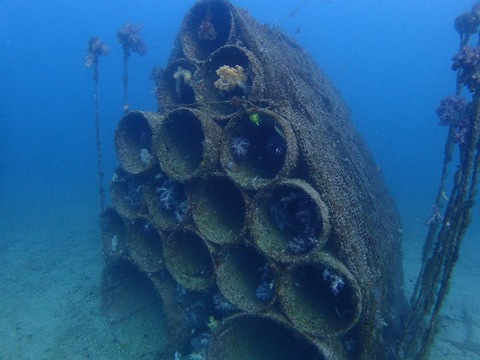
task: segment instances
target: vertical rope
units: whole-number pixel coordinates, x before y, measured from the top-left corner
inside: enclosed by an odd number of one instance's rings
[[[110,50],[106,44],[98,37],[92,37],[89,41],[89,45],[87,49],[87,54],[85,58],[85,67],[94,69],[93,77],[94,83],[95,118],[96,140],[97,161],[98,171],[99,194],[100,204],[100,211],[102,214],[105,209],[105,191],[103,185],[103,178],[104,174],[102,162],[102,155],[100,135],[100,123],[99,100],[98,94],[99,72],[98,61],[99,57],[108,55]]]
[[[461,150],[460,165],[455,175],[455,183],[451,198],[448,205],[440,231],[437,237],[436,247],[429,260],[429,266],[436,270],[435,281],[433,285],[438,284],[438,290],[432,285],[427,293],[426,307],[427,312],[432,308],[428,322],[428,326],[424,334],[424,342],[420,354],[420,359],[426,359],[433,341],[434,331],[438,316],[450,286],[452,273],[459,256],[460,246],[467,228],[471,221],[471,214],[474,203],[475,189],[478,173],[478,163],[479,155],[478,151],[480,135],[480,97],[476,94],[472,102],[475,110],[472,119],[471,137]],[[440,258],[441,263],[437,264]]]
[[[103,180],[104,174],[102,162],[102,155],[100,135],[100,115],[99,108],[98,85],[99,80],[98,69],[98,58],[94,66],[94,89],[95,111],[95,119],[96,141],[97,160],[98,170],[99,196],[100,202],[100,211],[102,214],[105,209],[105,190],[103,184]]]
[[[132,51],[144,56],[147,52],[147,48],[140,33],[142,27],[138,25],[127,23],[120,28],[117,32],[117,37],[122,46],[123,54],[123,62],[124,70],[123,77],[124,99],[124,110],[125,114],[129,112],[128,95],[128,59]]]
[[[124,45],[123,68],[124,66],[123,79],[124,99],[124,107],[123,107],[125,114],[128,113],[129,109],[128,100],[128,63],[129,51],[127,47],[126,50]]]
[[[464,141],[459,143],[460,153],[460,162],[454,175],[453,187],[448,201],[443,220],[431,223],[422,253],[422,267],[411,300],[411,309],[405,328],[405,332],[397,354],[397,359],[427,359],[433,343],[438,316],[451,284],[451,277],[458,258],[461,244],[465,233],[470,223],[479,172],[480,152],[480,88],[473,89],[469,86],[473,96],[468,114],[470,121],[470,130]],[[445,147],[445,154],[440,184],[435,204],[438,207],[444,194],[448,167],[452,161],[454,144],[454,137],[457,133],[457,124],[450,124],[449,132]],[[456,19],[456,27],[460,34],[460,52],[468,42],[471,34],[478,31],[478,18],[465,13]],[[460,96],[465,80],[465,69],[459,68],[457,73],[456,96]],[[475,75],[479,69],[475,68],[471,76]],[[465,25],[465,21],[476,21],[471,23]]]

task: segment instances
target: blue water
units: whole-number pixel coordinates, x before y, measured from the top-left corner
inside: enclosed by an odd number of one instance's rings
[[[116,30],[126,22],[144,24],[143,35],[149,51],[146,57],[132,56],[130,60],[130,102],[133,109],[155,110],[157,106],[152,92],[154,83],[147,77],[153,67],[165,65],[184,14],[194,1],[163,2],[159,1],[119,1],[113,6],[109,2],[85,1],[79,2],[41,1],[1,1],[0,6],[2,17],[0,28],[2,46],[1,87],[2,91],[1,114],[3,130],[1,134],[1,185],[2,206],[17,207],[21,194],[35,194],[33,199],[29,196],[29,208],[42,208],[46,194],[52,202],[61,201],[65,193],[88,194],[95,199],[95,150],[93,140],[93,90],[91,70],[82,67],[89,36],[98,35],[111,47],[111,54],[100,62],[100,93],[103,143],[106,168],[111,172],[116,163],[112,142],[115,125],[122,114],[121,49],[115,36]],[[351,109],[354,122],[369,144],[393,193],[397,198],[421,196],[427,207],[433,197],[440,166],[445,129],[439,128],[434,111],[440,99],[454,90],[454,73],[450,71],[451,59],[458,46],[458,38],[453,29],[454,17],[471,6],[469,1],[427,1],[375,2],[375,6],[369,1],[330,1],[310,0],[291,17],[287,15],[300,3],[295,1],[277,1],[273,7],[266,1],[262,6],[253,1],[238,1],[238,5],[246,7],[262,22],[281,25],[292,35],[299,29],[295,39],[308,50],[330,77]]]
[[[133,54],[129,60],[129,101],[131,109],[156,111],[153,82],[148,78],[152,67],[166,64],[184,14],[195,2],[191,0],[164,1],[156,0],[116,1],[0,0],[0,43],[1,47],[0,84],[0,207],[2,230],[17,224],[40,227],[45,216],[71,221],[85,216],[95,218],[99,211],[95,140],[92,70],[83,67],[89,37],[99,35],[111,48],[110,56],[100,59],[100,85],[101,137],[107,184],[117,164],[113,144],[115,126],[123,113],[122,72],[122,52],[115,33],[126,22],[141,24],[148,54],[143,57]],[[451,59],[458,49],[459,38],[453,27],[455,16],[471,8],[472,1],[410,0],[310,0],[294,14],[289,15],[302,1],[296,0],[258,1],[238,0],[234,4],[247,8],[261,22],[282,27],[307,50],[331,79],[350,108],[354,123],[369,145],[405,221],[407,235],[414,232],[407,227],[426,222],[436,193],[442,161],[446,128],[439,127],[435,112],[440,99],[455,92],[455,74],[451,70]],[[474,220],[479,221],[478,204]],[[8,241],[3,235],[0,242]]]

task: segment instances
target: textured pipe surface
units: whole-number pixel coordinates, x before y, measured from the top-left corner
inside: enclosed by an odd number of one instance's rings
[[[169,348],[162,358],[171,359],[177,352],[195,357],[208,355],[215,359],[253,358],[264,353],[262,359],[279,358],[278,347],[287,355],[298,350],[308,358],[331,359],[384,359],[390,356],[389,349],[395,348],[398,322],[406,303],[401,287],[402,276],[399,216],[368,149],[351,122],[348,109],[328,79],[304,50],[282,32],[259,23],[247,12],[224,0],[197,1],[187,14],[158,87],[159,114],[135,113],[131,115],[159,119],[152,128],[151,147],[136,144],[135,161],[123,162],[112,180],[112,201],[115,209],[124,222],[148,221],[160,234],[165,269],[158,268],[151,276],[164,300],[171,333]],[[152,156],[150,165],[135,169],[129,165],[141,160],[142,149]],[[140,120],[132,133],[141,135],[143,127]],[[274,318],[267,318],[265,312],[276,312]],[[136,253],[149,254],[146,242],[145,249]],[[269,332],[279,335],[270,341]],[[240,338],[240,347],[232,341]]]

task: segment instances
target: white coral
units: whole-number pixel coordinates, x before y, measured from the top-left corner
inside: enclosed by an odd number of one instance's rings
[[[112,175],[112,179],[111,179],[113,183],[118,183],[123,182],[126,180],[121,176],[116,173],[116,172]]]
[[[345,286],[345,282],[343,278],[335,273],[328,270],[329,269],[324,269],[323,274],[323,279],[327,282],[329,283],[330,290],[332,291],[333,295],[338,296],[340,292],[343,288]]]
[[[195,352],[190,354],[189,357],[190,360],[205,360],[206,358],[205,352],[203,351],[201,352]]]
[[[243,158],[247,155],[250,144],[248,140],[246,138],[239,136],[241,137],[235,137],[232,139],[231,148],[235,157],[239,158]]]
[[[112,252],[116,253],[118,249],[118,239],[117,235],[114,235],[111,240],[111,248]]]
[[[180,96],[181,91],[182,87],[182,79],[184,84],[191,86],[192,86],[192,72],[187,69],[183,69],[180,65],[177,69],[177,71],[173,74],[173,78],[176,80],[175,89],[177,95]]]
[[[149,149],[143,148],[142,148],[140,152],[140,158],[142,162],[145,166],[147,166],[149,165],[153,158],[153,157],[148,150]]]

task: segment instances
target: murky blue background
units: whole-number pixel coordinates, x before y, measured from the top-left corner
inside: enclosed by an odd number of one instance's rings
[[[3,214],[16,218],[20,213],[42,211],[48,201],[48,208],[66,202],[90,203],[97,202],[92,70],[82,67],[89,37],[95,35],[100,37],[111,47],[111,55],[100,59],[100,96],[103,149],[108,178],[116,163],[112,142],[115,125],[122,114],[122,51],[114,33],[126,22],[144,24],[143,35],[149,51],[145,58],[134,54],[130,59],[130,103],[132,109],[156,110],[157,106],[153,93],[153,82],[148,78],[152,67],[165,65],[184,14],[194,1],[50,1],[2,0],[0,4],[0,38],[2,50],[0,73],[1,104],[0,161],[0,206]],[[247,8],[262,22],[281,26],[309,51],[340,91],[352,111],[352,117],[359,130],[367,140],[389,186],[402,208],[405,201],[417,200],[418,210],[428,216],[437,184],[446,129],[439,127],[434,113],[440,99],[454,91],[454,73],[450,70],[451,58],[458,48],[458,37],[452,26],[455,16],[471,7],[471,1],[382,1],[310,0],[292,16],[288,16],[302,2],[290,0],[257,2],[250,0],[242,0],[235,3]]]

